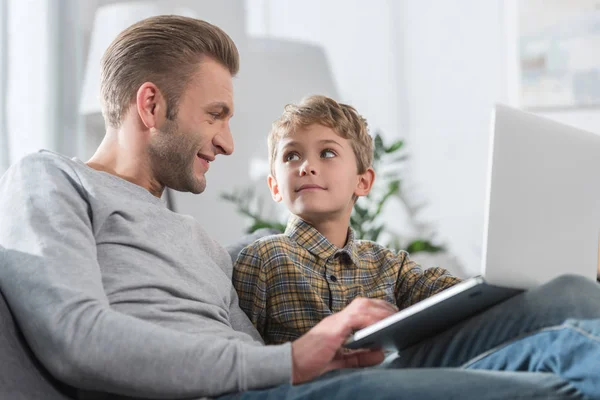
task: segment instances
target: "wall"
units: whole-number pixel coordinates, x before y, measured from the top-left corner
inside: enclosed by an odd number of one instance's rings
[[[398,105],[400,101],[397,88],[397,70],[401,68],[394,52],[394,43],[396,39],[392,30],[391,8],[395,2],[384,0],[372,0],[367,2],[360,0],[330,0],[325,2],[318,0],[286,0],[282,1],[262,1],[263,13],[262,18],[251,19],[248,24],[249,33],[255,35],[266,35],[270,37],[290,39],[317,44],[322,47],[330,63],[335,84],[339,91],[339,98],[355,106],[370,122],[373,130],[380,129],[385,136],[395,137],[402,134],[402,127],[403,112]],[[256,9],[261,2],[248,1],[250,17],[257,15]]]
[[[518,76],[515,43],[517,34],[515,1],[490,1],[464,0],[449,2],[430,0],[409,0],[401,3],[394,18],[404,24],[404,37],[397,42],[405,64],[404,69],[408,103],[408,136],[413,152],[413,175],[423,196],[430,204],[423,212],[438,225],[441,236],[471,273],[477,273],[480,266],[484,208],[485,183],[491,110],[495,102],[517,105]],[[592,131],[600,132],[600,113],[596,110],[547,112],[542,115]]]

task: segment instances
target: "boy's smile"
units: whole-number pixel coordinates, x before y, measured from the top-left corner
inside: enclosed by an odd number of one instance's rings
[[[319,185],[313,184],[304,184],[295,190],[296,192],[305,191],[323,190],[327,190],[327,189]]]

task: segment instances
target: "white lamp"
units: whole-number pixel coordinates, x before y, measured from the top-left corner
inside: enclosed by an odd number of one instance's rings
[[[173,7],[172,2],[132,2],[128,3],[118,3],[100,7],[95,15],[87,61],[79,110],[80,114],[87,115],[101,113],[100,97],[100,59],[109,45],[121,31],[138,21],[152,16],[166,14],[173,14],[193,17],[197,17],[192,10],[182,7]]]

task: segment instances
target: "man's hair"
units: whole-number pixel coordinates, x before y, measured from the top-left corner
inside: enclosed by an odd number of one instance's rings
[[[313,124],[320,124],[333,130],[342,137],[349,140],[357,161],[357,169],[359,174],[363,173],[372,165],[373,157],[373,140],[369,133],[366,119],[360,115],[354,107],[340,103],[328,97],[315,95],[304,98],[299,104],[289,104],[285,106],[283,114],[273,122],[271,131],[268,138],[269,162],[271,173],[274,177],[274,165],[277,155],[277,147],[280,140],[293,133],[300,128],[305,128]]]
[[[134,102],[139,87],[146,82],[152,82],[159,88],[166,100],[167,108],[167,119],[176,119],[179,99],[204,57],[211,57],[228,69],[232,76],[236,75],[239,69],[239,53],[232,39],[221,29],[204,21],[181,16],[166,15],[147,18],[138,22],[120,33],[104,53],[101,63],[101,94],[103,115],[107,125],[115,128],[119,127],[130,105]]]

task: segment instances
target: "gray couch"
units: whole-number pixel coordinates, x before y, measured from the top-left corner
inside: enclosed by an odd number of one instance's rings
[[[0,291],[0,400],[32,400],[36,399],[53,400],[75,399],[75,390],[59,382],[50,375],[36,359],[20,331],[11,313],[10,308]],[[261,237],[276,232],[264,228],[252,234],[243,237],[237,242],[226,247],[233,260],[244,246]]]
[[[18,328],[2,293],[0,292],[0,399],[20,400],[43,399],[47,400],[70,399],[74,398],[74,393],[72,389],[58,382],[41,366],[32,353]]]

